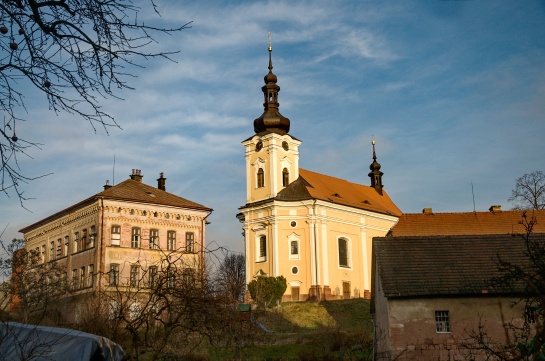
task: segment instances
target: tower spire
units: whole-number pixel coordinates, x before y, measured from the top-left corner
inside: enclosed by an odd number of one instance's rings
[[[371,178],[371,187],[374,187],[377,192],[381,195],[382,195],[382,189],[383,187],[382,182],[382,178],[383,172],[380,171],[381,166],[377,161],[375,146],[376,143],[374,139],[374,134],[372,138],[373,156],[373,161],[370,167],[371,172],[367,175]]]
[[[290,124],[290,120],[280,114],[278,110],[279,106],[278,99],[278,95],[280,88],[277,84],[277,77],[272,71],[272,47],[271,34],[269,31],[268,35],[269,45],[268,43],[269,60],[268,73],[264,78],[265,85],[261,88],[264,94],[264,113],[258,118],[254,120],[254,130],[257,134],[268,130],[280,134],[285,134],[289,132]]]

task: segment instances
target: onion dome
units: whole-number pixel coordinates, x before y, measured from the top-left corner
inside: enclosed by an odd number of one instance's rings
[[[382,195],[382,189],[383,187],[382,182],[382,178],[383,172],[380,171],[381,165],[377,162],[376,158],[377,160],[375,149],[375,142],[376,141],[372,140],[373,150],[373,161],[369,167],[371,171],[368,175],[371,179],[371,187],[374,187],[377,192],[381,195]]]
[[[269,131],[281,134],[286,134],[289,132],[290,124],[290,120],[280,114],[278,110],[279,106],[278,99],[278,93],[281,89],[277,84],[277,76],[272,71],[273,68],[272,63],[272,47],[269,43],[268,52],[269,50],[269,72],[264,78],[265,85],[262,88],[264,96],[264,113],[258,118],[254,120],[254,129],[255,133],[260,133],[265,131]]]

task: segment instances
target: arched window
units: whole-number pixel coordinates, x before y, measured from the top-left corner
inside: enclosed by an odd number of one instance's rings
[[[262,168],[259,168],[257,174],[257,187],[259,188],[264,187],[264,172]]]
[[[256,250],[257,256],[256,262],[262,262],[266,261],[267,255],[267,244],[266,237],[267,236],[263,235],[257,239],[257,245],[256,243],[257,248]]]
[[[285,187],[289,184],[289,172],[287,168],[284,168],[282,172],[282,186]]]
[[[338,246],[339,266],[342,267],[349,267],[348,254],[348,240],[344,238],[339,238],[338,241]]]

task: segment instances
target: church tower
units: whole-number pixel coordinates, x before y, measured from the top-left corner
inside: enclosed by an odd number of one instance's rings
[[[373,162],[370,167],[371,186],[353,183],[346,180],[299,168],[299,148],[301,141],[290,135],[290,120],[279,112],[279,88],[272,64],[272,47],[269,40],[269,65],[262,89],[264,100],[264,113],[253,122],[254,134],[242,142],[245,149],[246,175],[246,201],[237,217],[242,222],[246,259],[246,284],[260,276],[285,277],[288,287],[282,299],[294,301],[313,299],[344,299],[356,297],[370,297],[372,238],[386,235],[390,228],[396,223],[401,212],[382,188],[382,173],[373,147]]]
[[[264,78],[265,84],[262,88],[264,99],[264,112],[260,117],[254,120],[254,136],[242,142],[245,147],[247,195],[246,204],[273,198],[284,188],[299,176],[298,165],[299,155],[298,148],[301,142],[288,134],[290,127],[290,120],[282,115],[279,111],[278,95],[280,88],[277,84],[277,77],[272,71],[272,47],[269,40],[269,71]]]

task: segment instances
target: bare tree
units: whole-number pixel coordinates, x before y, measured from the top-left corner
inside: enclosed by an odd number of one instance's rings
[[[26,176],[19,167],[18,156],[28,156],[31,148],[39,148],[40,144],[16,133],[18,124],[26,120],[25,96],[30,88],[36,89],[48,99],[50,111],[70,113],[89,121],[95,132],[97,125],[108,131],[108,127],[119,127],[114,118],[100,107],[100,98],[116,97],[115,92],[125,88],[132,89],[126,81],[132,76],[127,68],[139,65],[134,61],[138,58],[147,59],[157,57],[167,58],[176,52],[148,52],[144,50],[155,41],[155,36],[174,33],[189,27],[189,23],[173,28],[166,28],[145,24],[138,20],[138,14],[149,9],[142,9],[131,1],[115,0],[106,1],[92,0],[59,0],[47,1],[25,0],[7,0],[0,2],[0,107],[4,112],[3,123],[0,127],[0,190],[6,194],[15,193],[21,202],[25,199],[20,185],[36,178]],[[149,5],[158,14],[154,0],[149,0]]]
[[[217,269],[216,276],[216,284],[219,294],[224,297],[235,303],[241,301],[244,295],[246,285],[245,264],[245,258],[243,254],[227,253]]]
[[[533,171],[535,172],[525,174],[522,176],[516,179],[516,185],[512,192],[511,197],[507,200],[510,202],[514,202],[514,209],[537,209],[535,210],[545,209],[545,174],[540,171]]]
[[[520,305],[523,313],[518,320],[506,320],[504,324],[505,342],[500,342],[489,337],[485,323],[481,320],[477,330],[468,331],[469,338],[466,347],[471,351],[470,358],[478,354],[488,360],[545,360],[545,354],[545,239],[543,235],[533,233],[533,229],[537,221],[534,215],[528,215],[525,211],[520,222],[525,227],[525,233],[520,236],[525,247],[523,255],[527,261],[522,263],[516,263],[498,259],[498,268],[504,275],[492,281],[492,285],[499,288],[510,287],[514,294],[520,295],[519,301],[513,302],[513,306]]]

